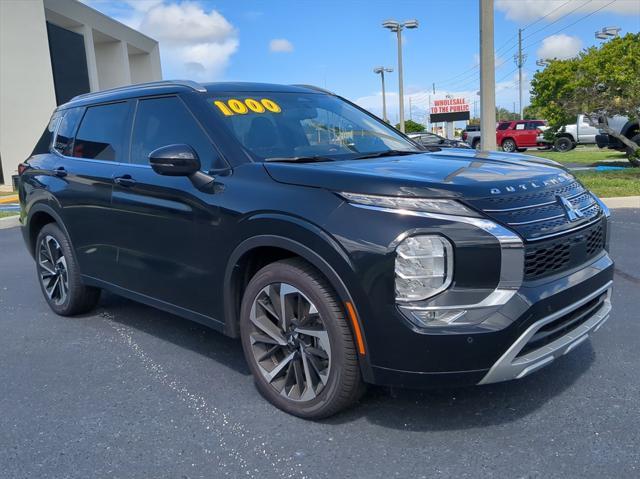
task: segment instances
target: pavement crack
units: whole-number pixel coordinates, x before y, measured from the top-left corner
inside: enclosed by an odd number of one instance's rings
[[[193,411],[205,428],[217,437],[219,450],[226,451],[226,455],[216,453],[219,465],[224,469],[234,466],[240,467],[244,477],[268,477],[275,473],[278,478],[305,478],[309,477],[302,471],[302,465],[294,462],[293,458],[283,456],[270,448],[266,441],[261,441],[247,426],[232,419],[229,414],[209,404],[205,398],[192,392],[176,378],[169,375],[161,365],[148,356],[144,350],[134,339],[128,328],[116,322],[112,313],[103,311],[98,313],[117,334],[120,341],[125,344],[140,361],[144,369],[149,373],[152,378],[177,394],[177,396],[189,409]],[[260,471],[249,465],[241,449],[249,451],[255,456],[267,461],[269,465],[269,471]],[[225,438],[227,434],[240,441],[243,447],[239,448],[229,444]],[[229,476],[236,477],[232,471],[228,470],[219,473]]]
[[[637,277],[625,272],[620,270],[617,268],[614,269],[614,274],[615,274],[627,280],[636,284],[640,284],[640,278]]]

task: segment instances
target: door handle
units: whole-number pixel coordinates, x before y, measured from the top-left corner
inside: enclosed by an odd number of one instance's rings
[[[119,185],[125,187],[131,187],[135,185],[136,181],[129,175],[125,175],[117,177],[114,178],[114,182]]]
[[[67,176],[67,172],[65,168],[61,166],[61,167],[56,168],[54,171],[54,175],[61,178]]]

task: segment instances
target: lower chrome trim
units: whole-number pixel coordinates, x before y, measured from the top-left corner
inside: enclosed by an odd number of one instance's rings
[[[478,384],[489,384],[514,379],[519,379],[547,365],[557,358],[568,353],[581,343],[587,339],[589,335],[598,330],[609,317],[611,306],[610,298],[612,281],[580,300],[536,322],[527,329],[496,362],[486,375]],[[591,317],[571,331],[550,343],[517,358],[520,352],[539,329],[558,318],[563,316],[582,306],[600,295],[607,290],[607,296],[598,310],[593,313]]]

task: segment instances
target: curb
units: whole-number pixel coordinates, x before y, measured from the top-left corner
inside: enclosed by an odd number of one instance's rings
[[[602,198],[600,199],[605,203],[607,207],[612,208],[635,208],[640,209],[640,196],[631,196],[627,197]]]
[[[19,217],[19,215],[14,215],[16,216],[12,216],[1,218],[0,219],[0,229],[5,229],[20,226]]]
[[[0,204],[11,203],[16,203],[19,201],[18,196],[19,195],[10,195],[6,196],[0,196]]]

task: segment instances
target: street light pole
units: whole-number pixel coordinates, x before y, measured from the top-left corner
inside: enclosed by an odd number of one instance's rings
[[[383,120],[389,124],[389,121],[387,116],[386,103],[385,80],[385,72],[391,73],[394,70],[391,68],[387,68],[381,66],[373,69],[374,73],[381,75],[382,91],[382,104]]]
[[[397,37],[398,59],[398,71],[399,93],[399,119],[400,131],[404,133],[405,132],[404,111],[404,104],[403,81],[403,76],[402,53],[402,27],[397,28]]]
[[[401,33],[404,28],[413,29],[418,27],[418,21],[414,19],[415,20],[409,20],[402,23],[392,20],[383,21],[383,27],[388,29],[397,34],[398,60],[398,71],[399,93],[399,123],[400,131],[405,133],[404,113],[403,75],[402,52],[402,35]]]

